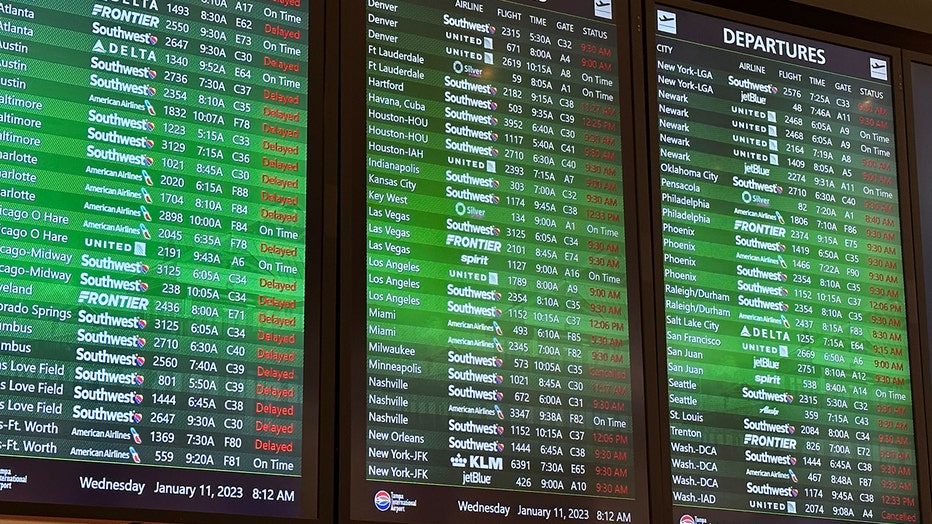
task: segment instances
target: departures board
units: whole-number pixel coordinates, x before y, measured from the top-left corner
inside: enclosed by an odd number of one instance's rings
[[[736,523],[741,522],[918,522],[919,495],[909,353],[899,188],[901,174],[897,161],[892,56],[863,51],[660,5],[653,14],[656,39],[655,89],[656,163],[666,336],[665,345],[674,522]]]
[[[365,58],[358,66],[365,75],[365,156],[364,171],[351,170],[358,181],[365,177],[365,256],[364,289],[364,345],[353,342],[352,464],[350,519],[417,523],[468,522],[478,518],[523,522],[554,520],[647,522],[646,475],[636,476],[637,464],[646,465],[639,386],[629,313],[629,265],[621,133],[630,101],[622,98],[627,65],[626,5],[619,2],[453,1],[366,1]]]
[[[189,512],[262,517],[315,518],[317,490],[317,346],[304,335],[315,330],[316,297],[306,302],[306,286],[313,286],[307,246],[316,240],[314,211],[308,208],[321,178],[308,151],[309,103],[309,8],[307,0],[244,1],[78,0],[0,2],[0,403],[0,502],[42,503],[40,512],[117,517],[145,510],[164,510],[193,519]],[[58,505],[93,507],[65,510]]]

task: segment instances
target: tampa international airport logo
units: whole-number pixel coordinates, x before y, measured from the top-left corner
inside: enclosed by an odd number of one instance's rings
[[[373,501],[375,506],[379,511],[384,512],[389,510],[395,513],[405,512],[408,507],[417,507],[417,500],[409,500],[401,493],[391,493],[384,490],[380,490],[375,493]]]
[[[386,511],[390,509],[392,504],[391,495],[387,491],[381,490],[375,494],[374,499],[374,503],[376,508],[380,511]]]

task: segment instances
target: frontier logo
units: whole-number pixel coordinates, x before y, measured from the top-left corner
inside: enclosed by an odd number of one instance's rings
[[[83,290],[79,293],[78,303],[94,306],[107,307],[112,307],[142,311],[148,311],[149,299],[141,297]]]

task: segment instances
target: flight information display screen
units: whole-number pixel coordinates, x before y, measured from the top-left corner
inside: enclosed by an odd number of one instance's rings
[[[352,519],[409,522],[465,522],[482,515],[510,521],[562,520],[647,522],[634,463],[643,443],[642,426],[633,403],[621,159],[621,103],[616,21],[624,8],[609,1],[396,1],[367,1],[366,24],[366,344],[356,362],[363,369],[354,406],[353,490]]]
[[[316,424],[303,414],[317,404],[317,368],[305,378],[304,363],[316,362],[316,346],[305,347],[306,228],[308,188],[319,175],[307,172],[308,10],[307,0],[247,1],[243,0],[6,1],[0,4],[0,388],[0,501],[289,517],[316,516]]]
[[[804,518],[851,522],[917,522],[917,477],[906,326],[891,58],[663,6],[656,10],[656,100],[660,199],[673,497],[676,522],[748,522],[747,511],[768,514],[752,517],[767,522],[786,522]]]

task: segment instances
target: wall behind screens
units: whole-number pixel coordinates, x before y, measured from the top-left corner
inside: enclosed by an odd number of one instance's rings
[[[928,97],[923,95],[932,85],[932,66],[915,61],[909,63],[911,78],[911,100],[914,119],[912,123],[913,133],[912,139],[915,146],[915,163],[916,167],[914,175],[917,182],[915,189],[919,199],[919,214],[923,264],[920,268],[925,285],[924,290],[926,298],[932,296],[929,286],[932,286],[932,237],[932,209],[927,205],[921,205],[927,201],[922,195],[928,195],[932,187],[932,173],[928,170],[932,159],[926,146],[932,142],[932,130],[928,124],[932,119],[932,106]],[[925,323],[927,328],[932,320],[932,309],[926,309]]]
[[[316,519],[318,512],[319,331],[320,157],[320,43],[321,9],[306,2],[4,2],[0,33],[0,121],[2,281],[0,285],[0,390],[2,475],[0,495],[4,512],[103,517],[201,520]]]

